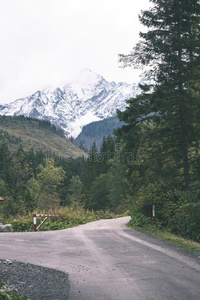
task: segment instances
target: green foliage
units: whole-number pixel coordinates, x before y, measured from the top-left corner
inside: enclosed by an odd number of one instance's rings
[[[29,232],[33,231],[33,216],[32,218],[29,214],[28,216],[20,217],[22,216],[16,216],[15,219],[13,219],[10,217],[9,216],[8,220],[12,225],[14,233],[15,232]]]
[[[126,174],[127,168],[124,157],[125,157],[124,153],[120,152],[116,144],[116,140],[111,136],[103,137],[103,141],[99,153],[95,143],[93,146],[89,154],[89,156],[86,162],[86,167],[84,176],[82,181],[84,188],[85,204],[87,208],[96,210],[103,209],[108,209],[116,213],[122,213],[128,209],[129,203],[127,192],[129,188],[129,184],[126,178]],[[122,144],[119,144],[119,148],[121,148]]]
[[[107,174],[101,174],[94,180],[91,187],[90,196],[90,201],[88,206],[90,209],[99,210],[106,210],[108,207],[108,188],[107,181],[108,183],[108,178]]]
[[[54,207],[58,206],[64,202],[68,194],[69,194],[68,187],[70,179],[74,175],[81,174],[85,162],[85,158],[66,160],[62,158],[50,158],[48,153],[41,152],[34,152],[32,148],[27,154],[21,144],[20,144],[16,153],[12,153],[9,148],[7,143],[4,138],[0,143],[0,196],[6,200],[0,203],[0,215],[3,220],[9,217],[8,215],[15,216],[19,214],[23,215],[30,211],[32,211],[38,207],[47,209],[50,207]],[[64,168],[68,172],[67,176],[63,168]]]
[[[133,213],[135,212],[131,213],[131,221],[129,222],[129,226],[136,227],[146,227],[152,225],[152,218],[144,216],[143,214],[139,213]]]
[[[13,172],[13,158],[12,156],[9,148],[3,136],[0,146],[0,178],[4,181],[6,188],[6,189],[11,188],[13,188],[14,183]]]
[[[25,212],[25,206],[23,201],[22,198],[14,199],[10,196],[11,197],[6,196],[4,199],[3,203],[1,203],[0,212],[1,217],[4,219],[8,218],[10,215],[14,216],[18,214],[24,214]]]
[[[199,85],[200,55],[199,51],[200,43],[200,2],[195,0],[174,1],[152,0],[152,6],[149,10],[141,12],[140,21],[146,27],[146,31],[140,33],[140,41],[129,55],[120,55],[120,60],[125,66],[144,67],[148,66],[144,74],[147,79],[141,86],[141,94],[127,101],[127,109],[123,112],[118,111],[118,118],[126,124],[116,131],[117,138],[123,143],[124,151],[135,153],[135,162],[127,162],[127,179],[130,184],[129,192],[132,199],[132,205],[136,212],[147,217],[151,216],[151,210],[153,203],[156,207],[156,215],[162,225],[169,226],[174,232],[179,233],[183,236],[199,241],[200,224],[199,211],[198,184],[191,184],[199,179],[199,165],[200,157],[199,152],[200,94],[198,89]]]
[[[182,185],[185,190],[189,188],[191,166],[189,158],[189,151],[194,151],[199,139],[199,130],[198,125],[200,120],[198,112],[200,108],[199,103],[200,93],[193,93],[193,88],[194,82],[198,83],[198,78],[193,75],[199,73],[200,59],[199,49],[200,9],[200,5],[199,1],[171,1],[169,6],[167,1],[157,0],[151,0],[154,6],[147,11],[143,11],[140,16],[140,20],[143,25],[147,27],[147,31],[140,33],[141,40],[129,55],[121,55],[121,61],[129,65],[144,66],[148,65],[149,69],[145,75],[154,83],[141,86],[143,92],[137,97],[128,101],[129,105],[124,113],[119,113],[119,119],[127,123],[122,130],[118,131],[126,142],[129,136],[129,140],[136,141],[133,145],[137,148],[141,141],[140,133],[142,123],[147,122],[155,125],[154,136],[156,138],[161,160],[161,167],[170,159],[179,171],[179,175],[183,180]],[[156,144],[153,144],[153,152],[155,153]],[[150,151],[150,158],[153,158]]]
[[[93,182],[99,174],[100,172],[100,158],[97,147],[95,142],[92,147],[86,162],[85,172],[84,173],[83,178],[84,192],[86,196],[86,199],[89,200],[90,196],[91,187]],[[88,202],[87,200],[86,204],[87,206],[87,202]]]
[[[97,211],[91,211],[87,210],[82,207],[65,207],[60,209],[55,213],[58,217],[49,217],[38,230],[40,231],[59,230],[68,228],[87,223],[88,222],[99,220],[101,219],[114,218],[116,214],[109,213],[111,212],[101,210]],[[14,218],[10,217],[5,220],[13,225],[13,231],[18,232],[25,232],[23,231],[29,232],[33,231],[33,217],[31,213],[23,216],[17,216]],[[37,217],[37,225],[39,225],[45,217]],[[43,214],[47,213],[46,211],[42,211],[39,213]],[[52,211],[47,212],[52,214]]]
[[[114,158],[109,161],[109,165],[108,178],[107,186],[108,184],[108,197],[109,207],[112,211],[117,212],[123,212],[129,208],[130,206],[130,202],[128,197],[129,183],[127,180],[126,176],[127,166],[122,162],[121,161],[120,157],[121,153],[117,152]]]
[[[16,293],[9,291],[5,291],[0,289],[0,300],[28,300],[28,298],[25,298],[27,297],[21,295],[17,295]]]
[[[59,205],[60,201],[59,197],[58,188],[61,184],[64,179],[65,174],[64,170],[60,167],[56,167],[53,159],[49,158],[44,161],[44,166],[43,164],[39,165],[39,172],[36,179],[35,185],[35,190],[37,190],[36,202],[36,203],[39,208],[40,209],[44,209],[48,210],[50,209],[54,209]],[[36,187],[37,186],[38,186],[38,190]]]
[[[128,226],[135,229],[136,228],[137,230],[149,235],[153,236],[156,238],[162,239],[166,241],[171,243],[180,248],[185,249],[196,252],[200,252],[200,244],[196,242],[186,239],[185,239],[181,237],[176,234],[171,233],[168,229],[165,228],[159,227],[156,222],[156,226],[154,225],[155,226],[148,225],[144,227],[140,227],[132,225],[129,222]]]
[[[69,191],[70,193],[69,198],[71,206],[78,207],[82,205],[83,199],[83,183],[81,181],[79,176],[77,174],[76,176],[72,176],[71,180],[70,178]]]
[[[172,230],[172,232],[179,234],[183,235],[182,236],[195,241],[200,242],[200,182],[198,181],[190,185],[190,190],[186,192],[177,192],[178,203],[177,204],[174,208],[173,214],[172,216],[169,220],[169,225]]]

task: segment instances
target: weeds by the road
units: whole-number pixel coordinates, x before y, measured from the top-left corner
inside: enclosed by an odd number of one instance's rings
[[[13,292],[5,291],[1,291],[0,289],[0,300],[27,300],[29,299],[21,295],[18,295]]]
[[[139,226],[135,225],[130,221],[128,225],[129,228],[132,228],[139,231],[163,240],[167,241],[180,248],[196,252],[200,252],[200,244],[196,242],[189,240],[187,240],[179,236],[173,234],[167,229],[163,229],[158,223],[158,227],[157,225],[153,225],[147,224],[144,222],[144,226]]]
[[[155,224],[153,224],[153,221],[151,217],[147,217],[140,213],[135,213],[135,212],[131,214],[131,219],[129,223],[127,225],[128,227],[153,236],[169,242],[178,247],[184,249],[196,252],[200,252],[200,243],[194,241],[188,240],[178,235],[174,234],[170,231],[170,228],[164,227],[163,227],[161,223],[157,220]]]
[[[29,299],[21,295],[17,295],[16,293],[10,291],[4,290],[4,283],[1,283],[0,281],[0,300],[27,300]]]
[[[60,209],[57,211],[47,211],[49,212],[41,211],[38,213],[43,214],[53,214],[58,216],[56,217],[52,217],[47,219],[42,225],[39,229],[39,231],[59,230],[68,228],[87,223],[88,222],[104,219],[113,218],[117,216],[109,212],[101,211],[95,211],[97,212],[86,210],[81,207],[75,209],[74,207],[65,207]],[[26,231],[26,232],[33,231],[33,213],[29,213],[24,216],[20,216],[10,217],[3,222],[11,223],[13,227],[13,231],[19,232]],[[37,219],[37,226],[45,218],[43,217]],[[34,212],[37,213],[39,212]]]

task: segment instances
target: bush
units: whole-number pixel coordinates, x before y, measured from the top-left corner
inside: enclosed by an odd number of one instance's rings
[[[191,239],[195,241],[200,242],[200,182],[198,181],[197,181],[190,185],[190,190],[186,192],[177,192],[177,196],[179,197],[178,205],[177,203],[176,208],[172,217],[169,221],[169,227],[171,228],[172,232],[177,233],[186,238]]]
[[[13,231],[16,232],[26,232],[33,231],[33,219],[30,220],[29,218],[25,219],[27,218],[23,218],[18,219],[14,219],[12,222]]]
[[[132,226],[141,227],[146,227],[152,225],[152,218],[144,216],[143,214],[139,213],[135,213],[131,214],[131,221],[128,223]]]
[[[144,189],[139,191],[138,196],[134,203],[135,207],[133,212],[131,214],[132,218],[131,223],[132,226],[144,227],[152,224],[151,216],[152,214],[152,205],[155,204],[156,210],[156,225],[166,227],[170,229],[172,233],[177,234],[187,239],[194,240],[192,241],[200,242],[200,181],[196,181],[191,184],[188,191],[179,191],[164,185],[164,183],[160,184],[158,183],[149,185]]]

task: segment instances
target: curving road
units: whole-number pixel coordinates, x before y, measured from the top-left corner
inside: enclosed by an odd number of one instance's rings
[[[149,300],[153,299],[160,300],[176,299],[187,300],[200,300],[200,265],[197,257],[194,257],[188,253],[177,249],[171,245],[163,241],[155,239],[144,234],[126,228],[125,224],[129,221],[129,217],[125,217],[112,220],[104,220],[93,222],[73,228],[59,231],[48,232],[18,233],[0,233],[0,259],[14,259],[18,261],[54,268],[65,272],[69,274],[70,286],[69,300]]]

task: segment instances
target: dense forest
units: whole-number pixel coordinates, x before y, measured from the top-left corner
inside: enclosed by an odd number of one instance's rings
[[[12,214],[21,214],[27,211],[55,209],[59,206],[81,206],[93,210],[109,210],[116,213],[120,213],[129,210],[133,220],[146,225],[151,220],[152,206],[155,205],[157,221],[161,226],[170,228],[172,232],[200,242],[200,92],[200,1],[189,0],[179,1],[151,0],[152,6],[148,11],[143,11],[140,16],[141,23],[146,27],[146,31],[140,33],[140,41],[133,49],[130,54],[120,56],[120,61],[124,67],[128,66],[144,68],[145,84],[140,86],[142,93],[135,98],[127,100],[127,109],[123,112],[118,111],[118,118],[124,125],[114,131],[115,136],[104,137],[100,150],[93,144],[88,156],[75,159],[67,159],[31,150],[26,153],[21,145],[15,153],[11,152],[5,140],[0,141],[0,195],[6,199],[0,208],[1,215]]]
[[[48,152],[30,150],[25,152],[21,143],[16,152],[11,152],[5,139],[2,139],[0,145],[0,189],[1,195],[5,200],[0,206],[1,215],[8,216],[9,214],[13,215],[22,214],[36,209],[41,210],[45,210],[56,209],[61,206],[83,206],[87,208],[96,210],[101,209],[113,209],[113,211],[122,211],[119,206],[124,204],[124,200],[120,201],[120,196],[124,193],[118,194],[118,200],[112,199],[114,182],[118,177],[118,182],[121,183],[120,176],[121,171],[115,176],[115,166],[118,161],[117,156],[115,159],[115,142],[113,137],[104,138],[100,152],[98,152],[95,142],[87,158],[83,156],[75,159],[71,158],[67,159],[56,156]],[[110,176],[108,188],[107,177]]]

